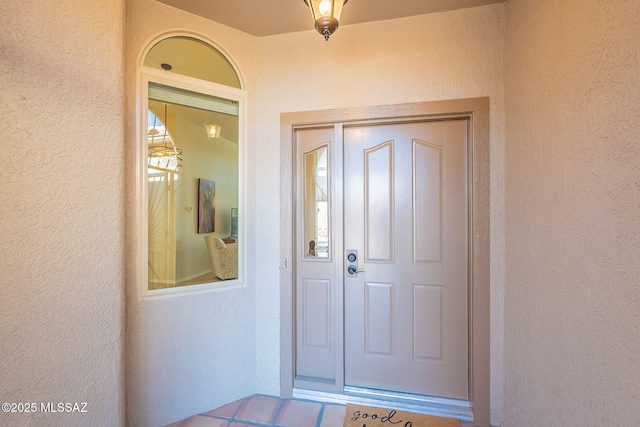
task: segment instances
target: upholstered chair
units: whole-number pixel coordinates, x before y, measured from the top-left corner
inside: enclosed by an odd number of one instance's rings
[[[238,266],[238,248],[237,243],[231,243],[227,244],[217,236],[209,235],[204,237],[207,247],[213,272],[217,277],[224,280],[237,278]]]

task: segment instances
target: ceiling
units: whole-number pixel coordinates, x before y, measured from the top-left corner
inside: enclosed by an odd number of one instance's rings
[[[314,28],[310,12],[303,0],[156,0],[163,3],[256,36],[263,36],[308,30]],[[369,22],[447,11],[504,2],[504,0],[349,0],[343,10],[340,26]]]

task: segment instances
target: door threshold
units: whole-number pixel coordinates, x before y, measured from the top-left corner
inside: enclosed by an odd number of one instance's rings
[[[389,391],[346,386],[343,393],[326,392],[297,388],[293,388],[292,396],[293,398],[345,405],[352,404],[374,407],[379,407],[436,416],[455,418],[463,422],[473,422],[473,413],[469,402],[464,400]]]

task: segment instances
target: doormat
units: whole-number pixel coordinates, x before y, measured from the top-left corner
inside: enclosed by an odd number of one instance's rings
[[[432,416],[401,411],[348,404],[346,410],[343,427],[461,427],[460,421],[456,419]]]

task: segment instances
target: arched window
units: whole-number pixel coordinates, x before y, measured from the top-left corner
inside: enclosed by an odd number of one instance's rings
[[[191,36],[175,35],[151,43],[138,68],[140,133],[138,138],[139,198],[139,269],[138,278],[141,298],[242,286],[244,277],[243,196],[241,189],[243,165],[243,115],[245,98],[238,72],[227,57],[211,44]]]
[[[153,45],[144,58],[144,66],[159,69],[166,69],[166,65],[170,66],[172,72],[178,74],[235,88],[241,89],[240,81],[236,71],[227,58],[220,51],[209,44],[192,37],[182,36],[174,36],[162,40]]]

